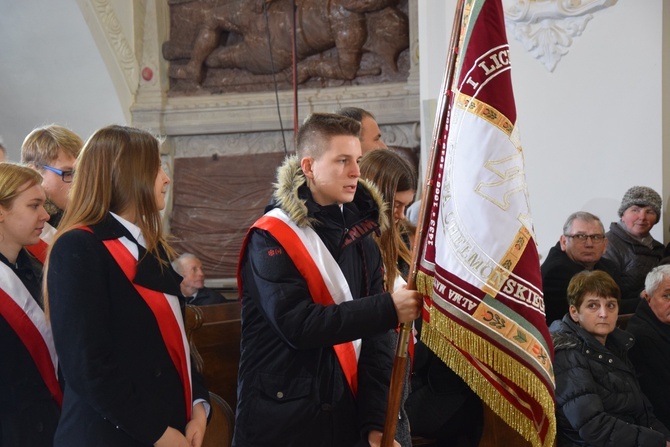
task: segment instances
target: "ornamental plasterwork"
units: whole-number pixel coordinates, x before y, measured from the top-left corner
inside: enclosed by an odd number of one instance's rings
[[[106,41],[115,65],[123,77],[123,81],[130,94],[136,94],[139,76],[138,64],[135,58],[134,46],[124,35],[122,27],[116,14],[111,0],[77,0],[86,21],[94,36],[98,35]],[[105,59],[105,51],[101,49],[101,54]],[[143,32],[140,28],[139,33]]]
[[[123,32],[119,21],[109,0],[94,0],[92,5],[113,50],[119,65],[122,69],[126,81],[131,92],[136,91],[138,78],[138,68],[133,49],[126,38]]]
[[[576,37],[580,36],[588,23],[593,17],[593,13],[616,4],[617,0],[503,0],[505,11],[505,19],[506,27],[514,38],[520,42],[532,56],[542,62],[551,73],[562,57],[567,54]]]

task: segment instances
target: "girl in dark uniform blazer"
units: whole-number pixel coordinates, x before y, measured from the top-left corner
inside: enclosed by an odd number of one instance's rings
[[[164,209],[166,188],[170,181],[161,167],[158,141],[147,132],[127,127],[111,126],[99,130],[91,136],[80,154],[67,208],[51,248],[46,269],[48,306],[65,384],[63,408],[55,439],[55,446],[200,446],[204,435],[208,410],[207,393],[201,378],[192,367],[183,322],[183,298],[179,296],[181,279],[169,265],[170,249],[162,236],[160,210]]]
[[[45,194],[41,185],[43,179],[35,170],[8,163],[0,163],[0,434],[0,445],[4,447],[34,447],[51,446],[59,417],[62,392],[57,376],[58,364],[52,336],[42,308],[41,279],[41,265],[22,247],[37,243],[43,228],[49,216],[44,208]]]

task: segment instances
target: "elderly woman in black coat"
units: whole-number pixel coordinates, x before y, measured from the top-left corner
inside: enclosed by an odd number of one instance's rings
[[[574,276],[568,287],[569,313],[551,326],[555,352],[554,366],[556,380],[557,446],[669,447],[670,432],[654,415],[651,405],[642,393],[633,368],[626,354],[634,342],[633,336],[616,327],[621,290],[607,273],[600,271],[584,271]]]

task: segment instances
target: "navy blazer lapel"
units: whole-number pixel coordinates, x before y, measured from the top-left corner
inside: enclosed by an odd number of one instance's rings
[[[166,252],[161,248],[159,249],[163,262],[162,263],[152,255],[141,245],[137,241],[125,227],[109,213],[103,221],[90,227],[93,232],[101,241],[125,237],[137,245],[138,249],[139,257],[134,283],[148,288],[154,290],[181,297],[180,285],[182,278],[173,269],[170,264]]]
[[[160,252],[163,259],[162,263],[152,255],[148,253],[144,247],[138,244],[139,252],[139,261],[137,266],[137,270],[134,282],[139,285],[146,287],[150,289],[177,296],[181,296],[180,286],[181,278],[173,269],[167,260],[167,256],[161,247]]]

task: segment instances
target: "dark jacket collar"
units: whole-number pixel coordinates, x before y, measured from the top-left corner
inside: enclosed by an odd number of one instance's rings
[[[575,348],[583,352],[596,361],[608,362],[614,366],[622,368],[627,368],[626,363],[627,353],[634,343],[634,337],[630,334],[618,328],[616,328],[609,334],[605,345],[596,340],[594,336],[589,333],[573,321],[567,313],[562,320],[554,321],[551,325],[550,330],[555,352],[564,349],[568,349]]]
[[[293,156],[287,158],[277,172],[277,180],[271,204],[266,207],[266,212],[274,208],[281,208],[298,227],[310,227],[317,232],[336,259],[341,250],[353,243],[360,240],[372,232],[379,233],[387,228],[386,206],[383,202],[381,195],[374,185],[364,180],[360,179],[352,202],[346,203],[340,208],[338,204],[322,206],[315,202],[308,186],[297,157]]]
[[[283,164],[277,169],[277,181],[274,186],[273,199],[271,204],[267,207],[266,211],[276,207],[281,208],[299,227],[312,226],[317,222],[316,216],[321,212],[334,217],[339,211],[339,205],[321,206],[313,200],[311,192],[306,184],[306,179],[301,169],[299,159],[295,156],[290,156],[284,160]],[[341,214],[345,214],[343,224],[349,228],[362,219],[368,219],[374,222],[384,231],[389,225],[385,213],[386,209],[381,194],[373,184],[363,179],[359,179],[358,186],[353,201],[344,205]]]
[[[650,235],[649,237],[651,240],[651,248],[640,239],[635,237],[625,229],[625,226],[620,222],[612,222],[610,226],[610,233],[614,234],[624,241],[634,246],[639,246],[645,249],[649,250],[655,250],[663,248],[663,244],[656,240]]]
[[[16,264],[10,263],[6,257],[0,252],[0,262],[2,262],[15,271],[23,269],[34,271],[41,271],[39,264],[26,250],[22,248],[19,252],[17,259]]]
[[[161,260],[159,260],[147,252],[145,248],[141,246],[128,230],[109,213],[102,221],[89,227],[100,241],[118,239],[124,236],[137,245],[139,254],[136,275],[133,281],[136,284],[155,290],[177,296],[181,296],[179,285],[182,278],[172,268],[168,260],[168,256],[162,248],[159,249]]]
[[[587,269],[583,265],[572,260],[565,251],[562,250],[560,244],[560,240],[550,250],[542,266],[543,270],[546,270],[555,267],[572,267],[568,270],[571,275]],[[614,277],[616,270],[616,265],[609,259],[602,257],[596,262],[592,270],[601,270],[605,271]]]
[[[654,314],[646,300],[641,300],[635,312],[635,315],[631,318],[639,318],[663,338],[670,341],[670,325],[665,324],[658,320],[655,314]]]
[[[0,253],[0,261],[9,267],[21,281],[38,304],[43,307],[41,284],[42,272],[42,265],[31,255],[25,249],[21,249],[18,255],[16,264],[10,263],[5,256]]]

